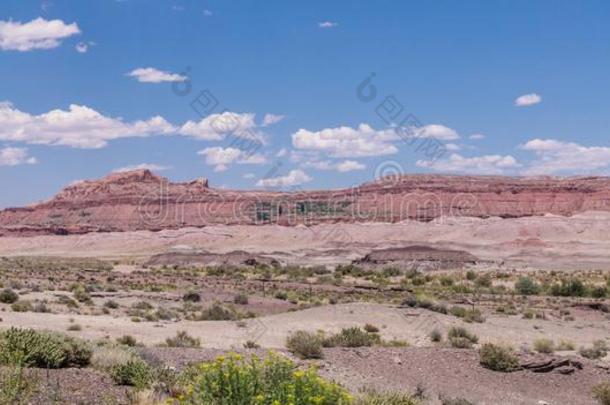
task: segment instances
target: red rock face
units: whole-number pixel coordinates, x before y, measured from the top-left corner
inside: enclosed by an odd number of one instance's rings
[[[198,227],[214,224],[256,224],[275,223],[288,226],[329,222],[395,222],[405,220],[429,221],[442,216],[501,217],[507,218],[551,214],[568,216],[585,211],[610,211],[610,177],[553,178],[549,177],[517,178],[494,176],[463,176],[417,175],[386,178],[349,189],[329,191],[304,191],[282,192],[260,191],[235,191],[210,188],[206,179],[183,183],[171,183],[145,169],[131,172],[112,174],[98,181],[86,181],[67,187],[49,201],[25,208],[12,208],[0,211],[0,235],[72,234],[76,233],[166,229],[191,226]]]

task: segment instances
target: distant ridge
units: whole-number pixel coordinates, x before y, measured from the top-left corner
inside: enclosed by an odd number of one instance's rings
[[[82,181],[66,187],[49,201],[22,208],[11,208],[0,211],[0,236],[14,235],[25,236],[44,234],[77,234],[95,232],[174,229],[184,227],[201,227],[214,224],[241,225],[255,225],[273,223],[287,226],[342,222],[396,222],[406,220],[431,221],[442,216],[496,217],[511,218],[550,214],[567,216],[586,211],[610,211],[610,177],[572,177],[568,178],[546,177],[465,176],[420,174],[387,177],[349,189],[318,191],[242,191],[211,188],[205,178],[175,184],[147,170],[137,170],[111,174],[99,180]]]

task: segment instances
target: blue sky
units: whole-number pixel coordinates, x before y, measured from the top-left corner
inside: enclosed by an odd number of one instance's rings
[[[63,186],[77,180],[101,177],[113,170],[147,166],[176,181],[208,176],[211,185],[243,189],[338,188],[360,183],[385,174],[418,172],[523,175],[572,175],[609,174],[610,161],[610,23],[610,3],[602,1],[306,1],[101,0],[89,1],[63,0],[3,0],[0,4],[0,194],[0,207],[23,205],[50,197]],[[376,97],[368,102],[357,96],[357,88],[372,72]],[[402,104],[403,112],[390,122],[376,112],[390,100]],[[219,102],[215,109],[195,111],[190,104],[200,100],[204,90]],[[432,143],[440,153],[427,153]],[[402,121],[410,113],[418,120]]]

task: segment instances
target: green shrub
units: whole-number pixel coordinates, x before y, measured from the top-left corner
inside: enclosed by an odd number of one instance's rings
[[[463,307],[459,306],[454,306],[449,309],[449,313],[459,318],[461,318],[465,321],[470,323],[475,322],[480,323],[484,323],[485,319],[482,315],[481,311],[477,309],[467,309]]]
[[[379,332],[379,328],[371,324],[368,323],[363,326],[364,330],[369,333],[377,333]]]
[[[217,303],[215,303],[210,307],[202,311],[196,320],[205,321],[213,321],[234,320],[237,316],[235,312]]]
[[[243,305],[247,305],[249,302],[249,297],[245,294],[236,294],[233,301],[234,301],[235,304]]]
[[[437,329],[435,329],[430,332],[429,336],[432,342],[441,342],[442,340],[442,332]]]
[[[0,292],[0,302],[2,303],[11,304],[15,302],[19,299],[19,295],[11,289],[5,289]]]
[[[123,364],[138,358],[134,352],[129,349],[122,346],[117,346],[110,344],[100,346],[96,346],[94,349],[90,364],[94,369],[109,373],[116,365]]]
[[[183,301],[188,302],[199,302],[201,301],[201,297],[200,294],[194,291],[188,291],[190,292],[186,292],[183,296]]]
[[[29,312],[33,310],[33,307],[30,301],[26,300],[22,300],[15,302],[11,305],[11,309],[15,312]]]
[[[272,353],[264,361],[254,356],[249,360],[244,360],[240,355],[221,356],[213,362],[192,366],[184,372],[181,378],[184,394],[179,400],[180,404],[214,405],[221,404],[254,404],[269,405],[290,403],[296,405],[345,405],[351,403],[351,398],[347,391],[337,384],[326,381],[319,377],[314,369],[297,370],[293,362]]]
[[[483,274],[476,278],[475,283],[476,286],[480,287],[484,287],[488,288],[492,286],[492,280],[490,275],[488,274]]]
[[[189,336],[186,331],[179,331],[174,338],[167,338],[165,342],[166,346],[171,347],[191,347],[198,348],[201,344],[200,339]]]
[[[288,298],[288,294],[284,291],[277,291],[275,294],[275,298],[278,299],[283,300],[287,300]]]
[[[519,361],[512,348],[491,343],[484,343],[479,350],[480,364],[487,368],[495,371],[506,372],[514,371],[519,368]]]
[[[0,368],[0,404],[30,404],[32,398],[36,392],[38,382],[35,376],[29,374],[30,371],[21,366],[10,366],[6,367]]]
[[[358,327],[353,327],[349,328],[343,328],[340,332],[325,339],[323,343],[325,347],[359,347],[370,346],[381,343],[381,340],[379,335],[375,333],[369,333]]]
[[[581,347],[579,351],[580,355],[586,358],[591,359],[599,359],[605,357],[608,353],[609,350],[607,344],[602,340],[595,341],[591,347]]]
[[[91,302],[91,298],[85,287],[79,284],[79,285],[74,286],[72,290],[74,297],[78,302],[87,303]]]
[[[555,345],[553,341],[553,340],[545,338],[535,339],[533,346],[534,346],[534,350],[540,353],[550,354],[554,353],[555,349]]]
[[[296,331],[287,338],[286,347],[295,355],[302,359],[319,359],[323,357],[322,346],[322,339],[320,335],[305,331]]]
[[[467,312],[466,308],[459,306],[452,306],[449,310],[449,312],[450,314],[459,318],[463,318],[465,317]]]
[[[594,298],[605,298],[608,294],[608,290],[606,287],[600,286],[590,287],[590,296]]]
[[[574,342],[566,340],[560,340],[556,347],[557,352],[558,351],[571,351],[576,349]]]
[[[528,277],[521,277],[515,284],[515,288],[518,293],[522,295],[537,295],[540,291],[540,287],[532,278]]]
[[[151,367],[144,361],[140,359],[133,359],[123,363],[117,364],[111,368],[110,374],[115,383],[119,385],[125,385],[134,386],[137,388],[145,388],[149,386],[153,379],[153,373]]]
[[[419,403],[413,395],[407,393],[389,392],[382,392],[370,391],[361,395],[355,400],[354,405],[418,405]]]
[[[113,309],[117,309],[119,306],[120,305],[116,302],[112,300],[109,300],[105,302],[104,305],[105,308]]]
[[[452,277],[445,275],[439,277],[439,281],[442,286],[451,286],[454,284],[454,280]]]
[[[573,296],[582,297],[586,295],[587,291],[585,286],[581,280],[577,279],[572,279],[568,280],[561,280],[560,284],[555,283],[551,287],[551,295],[556,296],[566,296],[564,297]]]
[[[485,319],[482,314],[480,310],[476,309],[471,309],[467,310],[465,315],[463,319],[464,319],[465,322],[472,323],[472,322],[481,323],[485,322]]]
[[[471,348],[474,343],[475,345],[478,341],[478,337],[466,329],[462,327],[453,327],[447,332],[447,337],[452,347],[459,348]]]
[[[78,339],[59,334],[47,332],[40,332],[30,329],[22,329],[12,328],[0,334],[0,364],[9,365],[18,365],[27,367],[50,368],[75,367],[88,366],[93,352],[87,343]]]
[[[592,394],[593,398],[597,400],[600,405],[610,405],[610,382],[604,382],[606,383],[601,383],[594,386],[592,390]]]
[[[475,405],[474,403],[467,400],[463,398],[442,398],[441,401],[441,405]]]
[[[244,348],[247,349],[256,349],[260,348],[260,345],[254,341],[250,340],[247,340],[243,345]]]
[[[130,347],[133,347],[137,345],[137,341],[136,340],[133,336],[129,335],[124,335],[116,339],[117,343]]]

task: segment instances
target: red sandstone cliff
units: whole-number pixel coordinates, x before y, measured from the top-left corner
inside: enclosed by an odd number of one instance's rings
[[[498,216],[506,218],[550,214],[569,216],[575,213],[592,210],[610,211],[610,177],[553,178],[549,177],[521,178],[494,176],[464,176],[414,175],[383,179],[351,189],[303,192],[235,191],[210,188],[206,179],[183,183],[172,183],[146,170],[129,172],[112,174],[100,180],[83,182],[67,187],[49,201],[25,208],[10,208],[0,212],[0,235],[68,234],[75,233],[139,230],[156,230],[189,226],[199,227],[214,224],[251,224],[276,223],[284,225],[309,224],[325,222],[361,222],[366,221],[393,222],[409,219],[429,221],[444,215],[481,217]]]

